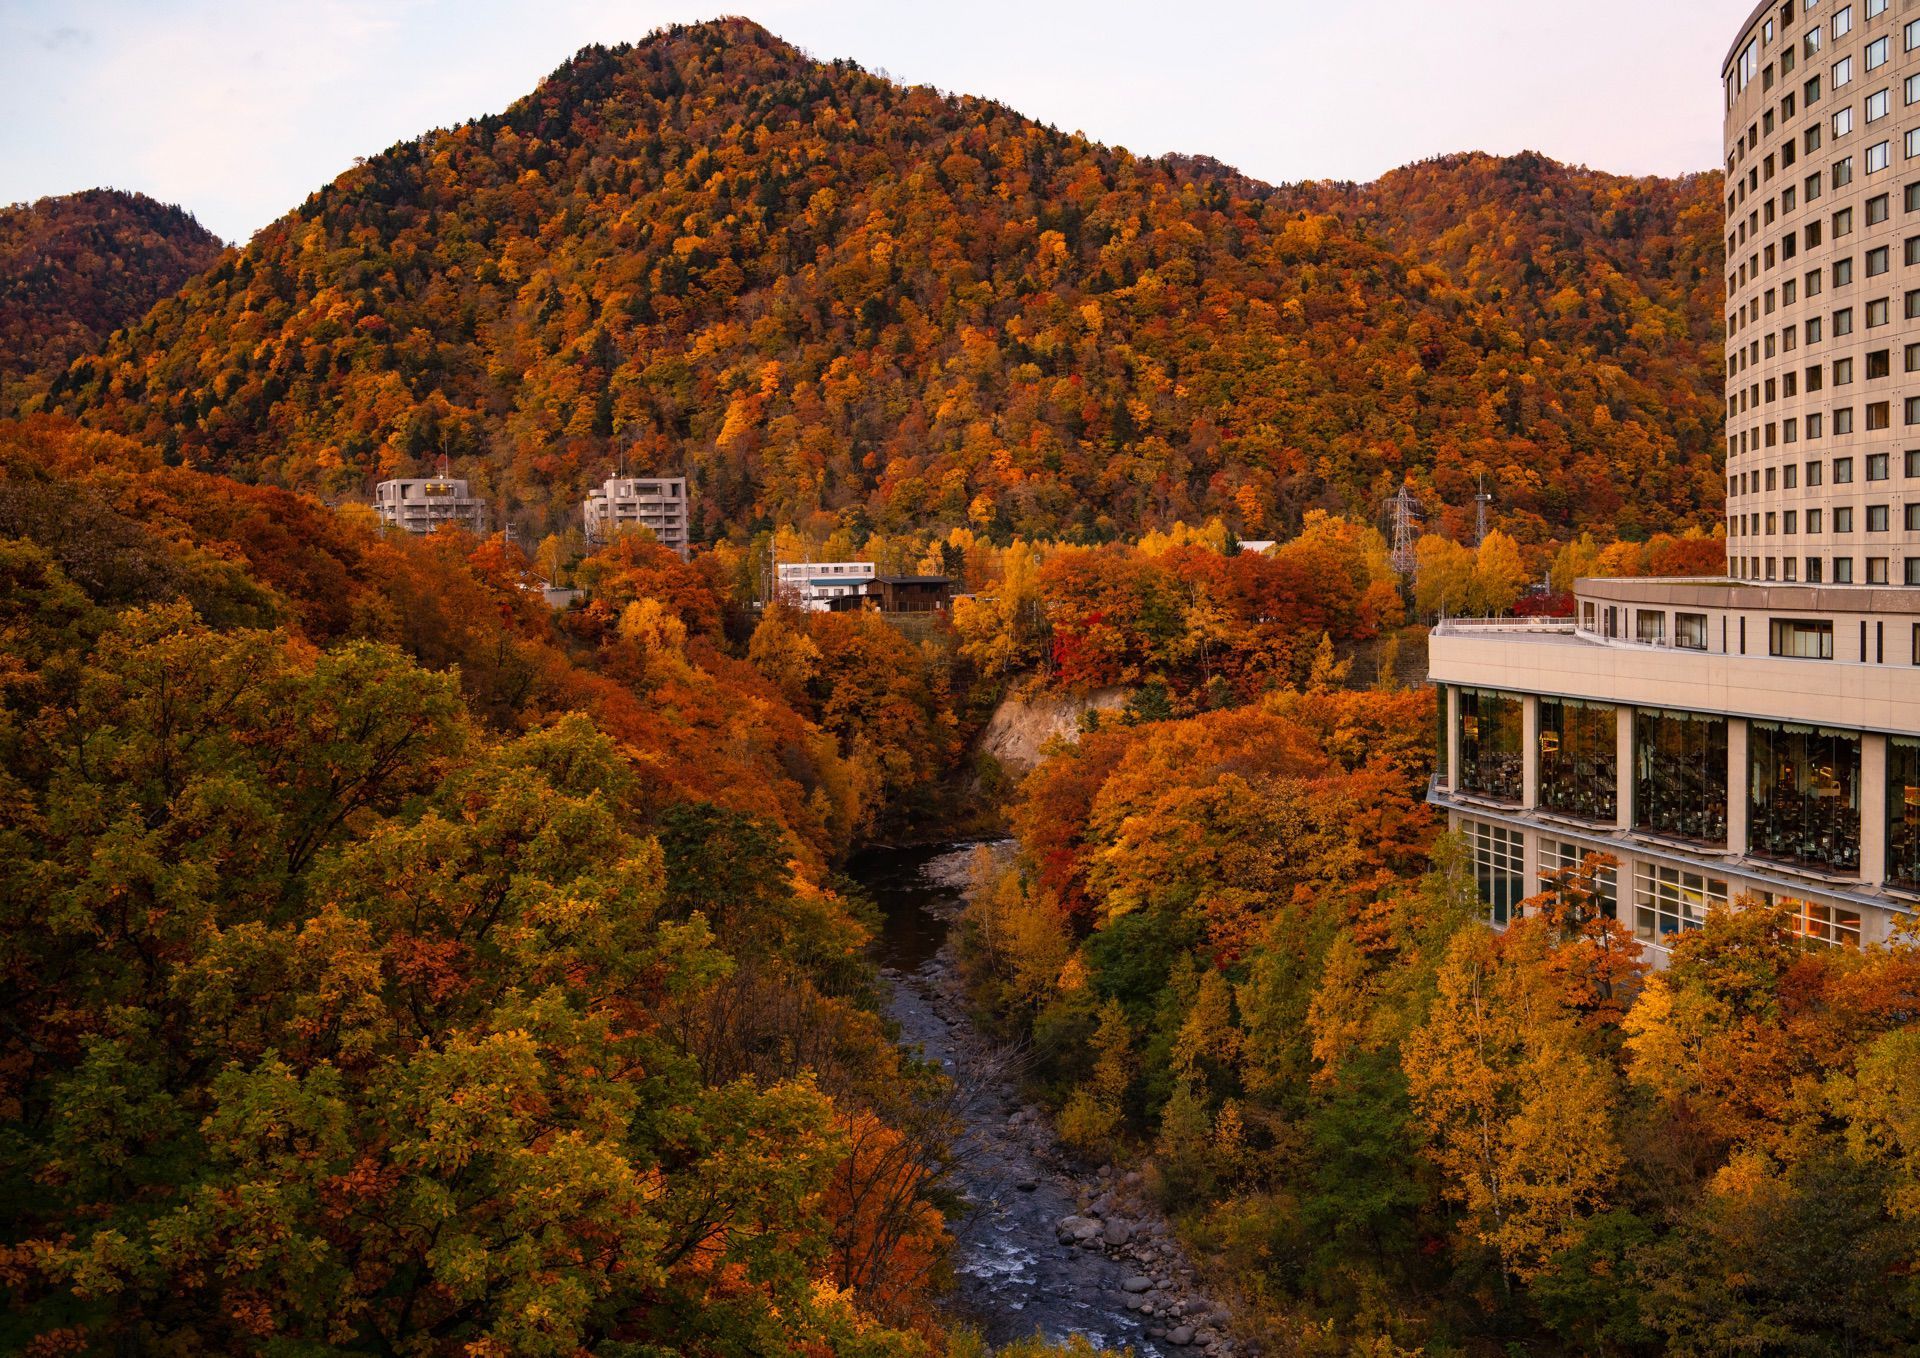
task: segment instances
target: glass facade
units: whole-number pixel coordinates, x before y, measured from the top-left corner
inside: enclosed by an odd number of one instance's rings
[[[1861,940],[1861,915],[1854,910],[1795,899],[1785,899],[1779,902],[1793,912],[1789,918],[1790,928],[1801,937],[1838,946],[1859,949]]]
[[[1615,823],[1617,813],[1618,735],[1616,707],[1570,700],[1541,698],[1539,705],[1539,801],[1542,808],[1560,814],[1607,824]]]
[[[1861,742],[1858,734],[1830,729],[1755,721],[1749,722],[1749,850],[1753,855],[1839,872],[1855,872],[1860,864],[1861,810]]]
[[[1728,779],[1727,726],[1724,717],[1657,709],[1639,709],[1634,716],[1634,820],[1636,829],[1724,847],[1727,834]]]
[[[1897,886],[1920,891],[1920,740],[1895,738],[1888,740],[1887,766],[1887,880]]]
[[[1727,883],[1686,869],[1644,862],[1635,864],[1635,936],[1643,941],[1669,946],[1677,933],[1700,926],[1710,908],[1728,904]]]
[[[1445,685],[1435,685],[1436,705],[1436,771],[1440,782],[1443,786],[1447,785],[1449,777],[1449,709],[1448,690]]]
[[[1488,908],[1489,917],[1494,924],[1503,925],[1521,916],[1519,905],[1528,895],[1525,873],[1524,837],[1521,831],[1471,820],[1466,826],[1473,845],[1477,888],[1482,901]]]
[[[1463,688],[1458,690],[1460,718],[1458,784],[1463,791],[1518,804],[1524,796],[1522,742],[1522,701],[1517,696],[1479,689]]]
[[[1543,837],[1539,842],[1540,864],[1540,890],[1545,890],[1551,877],[1556,871],[1580,869],[1590,851],[1574,843]],[[1610,919],[1618,918],[1618,870],[1615,866],[1601,869],[1594,874],[1593,885],[1600,913]]]

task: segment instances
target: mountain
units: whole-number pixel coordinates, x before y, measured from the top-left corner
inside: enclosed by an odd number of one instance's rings
[[[224,246],[183,209],[134,193],[96,189],[0,208],[0,410],[6,410],[41,384],[28,380],[35,374],[63,368],[77,355],[97,349],[112,332],[143,316],[160,299],[212,265]]]
[[[1283,536],[1316,506],[1369,516],[1408,477],[1441,525],[1458,522],[1484,473],[1510,532],[1536,542],[1591,526],[1630,535],[1712,522],[1718,497],[1720,251],[1715,178],[1625,179],[1532,157],[1459,157],[1408,168],[1373,185],[1266,186],[1200,156],[1146,159],[1059,132],[980,99],[894,85],[845,62],[818,63],[744,19],[660,31],[637,47],[587,48],[507,112],[397,145],[355,167],[53,382],[47,406],[140,437],[193,466],[338,495],[448,456],[492,495],[512,495],[533,530],[551,527],[613,462],[691,475],[701,536],[772,522],[890,528],[966,521],[995,534],[1103,536],[1217,513],[1247,537]]]

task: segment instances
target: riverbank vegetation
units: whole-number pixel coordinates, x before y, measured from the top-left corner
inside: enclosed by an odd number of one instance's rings
[[[1090,1158],[1144,1165],[1198,1257],[1211,1259],[1275,1353],[1844,1354],[1902,1350],[1920,1323],[1920,1148],[1911,1062],[1920,1051],[1920,951],[1906,944],[1865,954],[1806,941],[1787,906],[1748,901],[1679,941],[1667,971],[1649,975],[1611,903],[1622,888],[1603,859],[1554,873],[1504,934],[1484,927],[1470,862],[1422,804],[1434,714],[1428,693],[1346,690],[1321,681],[1235,711],[1099,729],[1057,753],[1024,783],[1012,812],[1020,853],[978,884],[963,929],[976,1001],[1005,1035],[1027,1041],[1062,1135]]]

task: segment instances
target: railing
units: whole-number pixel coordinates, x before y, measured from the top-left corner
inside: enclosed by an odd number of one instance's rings
[[[1492,632],[1504,633],[1571,634],[1577,629],[1573,618],[1530,617],[1481,617],[1477,618],[1442,618],[1432,630],[1438,635]]]

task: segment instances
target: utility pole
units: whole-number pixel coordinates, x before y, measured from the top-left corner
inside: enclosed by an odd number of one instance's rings
[[[1388,503],[1392,513],[1392,542],[1391,561],[1395,569],[1405,578],[1412,578],[1417,565],[1416,536],[1420,520],[1420,503],[1413,495],[1408,485],[1404,483],[1399,491]]]

